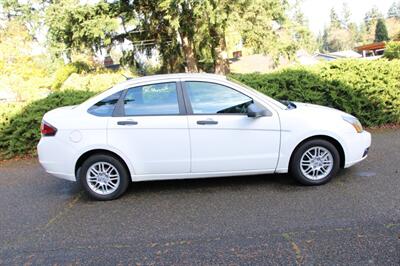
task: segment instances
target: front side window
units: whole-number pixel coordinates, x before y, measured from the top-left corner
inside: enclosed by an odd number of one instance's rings
[[[251,98],[231,88],[218,84],[206,82],[196,82],[186,82],[186,88],[188,93],[192,108],[194,114],[243,114],[247,113],[247,106],[253,102]]]
[[[88,111],[91,114],[97,116],[105,117],[112,116],[113,112],[118,101],[122,94],[122,91],[120,91],[107,97],[89,108]]]
[[[176,82],[172,82],[170,83],[162,83],[142,86],[128,89],[126,96],[124,100],[124,111],[126,116],[145,115],[175,115],[179,114],[179,107],[178,100]]]

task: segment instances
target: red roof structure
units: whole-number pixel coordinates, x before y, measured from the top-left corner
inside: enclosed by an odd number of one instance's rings
[[[378,56],[383,54],[385,48],[386,42],[377,42],[373,43],[360,46],[354,48],[355,50],[363,55],[363,57],[374,56]],[[396,41],[400,41],[400,40],[394,40]]]
[[[360,46],[354,48],[359,52],[366,51],[371,51],[383,49],[385,48],[385,42],[375,42],[377,43],[373,43]]]

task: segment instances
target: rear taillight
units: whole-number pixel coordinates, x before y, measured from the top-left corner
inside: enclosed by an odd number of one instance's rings
[[[56,132],[57,132],[57,128],[56,128],[50,124],[44,121],[42,121],[40,130],[43,137],[44,136],[55,136]]]

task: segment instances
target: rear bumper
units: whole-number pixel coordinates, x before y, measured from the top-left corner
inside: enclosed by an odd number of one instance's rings
[[[75,183],[76,179],[75,175],[68,174],[66,173],[52,172],[48,170],[45,171],[53,176],[63,179],[70,181],[74,181]],[[42,167],[46,169],[46,165],[45,167],[41,162]]]
[[[369,149],[371,144],[371,134],[366,131],[361,132],[363,133],[349,134],[347,135],[345,139],[346,139],[346,146],[345,163],[344,167],[347,168],[352,166],[362,161],[367,158]]]
[[[61,141],[55,137],[42,137],[37,147],[39,161],[42,166],[46,171],[48,173],[56,177],[64,179],[71,181],[76,181],[74,170],[75,166],[73,158],[74,158],[75,152],[69,144]]]

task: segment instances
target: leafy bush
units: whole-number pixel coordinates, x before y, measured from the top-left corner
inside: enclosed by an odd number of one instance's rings
[[[390,60],[395,59],[400,59],[400,41],[394,41],[386,43],[386,45],[384,53],[384,57]]]
[[[62,92],[56,92],[43,99],[35,101],[23,107],[19,106],[7,105],[0,109],[0,114],[3,113],[0,125],[0,158],[9,158],[17,155],[34,154],[37,143],[40,137],[39,127],[43,116],[49,110],[62,106],[79,104],[93,95],[93,92],[83,91],[64,91]]]
[[[104,90],[121,81],[125,80],[121,73],[103,72],[101,73],[79,74],[72,74],[70,78],[55,92],[44,98],[46,91],[41,89],[26,87],[25,95],[25,99],[29,98],[30,102],[25,102],[9,104],[0,104],[0,159],[27,154],[34,154],[37,143],[40,137],[39,126],[44,113],[50,110],[61,106],[79,104],[96,93]],[[1,81],[4,76],[0,76]],[[35,82],[36,85],[40,83]]]
[[[51,90],[47,89],[50,85],[52,81],[48,78],[44,78],[35,76],[30,77],[30,78],[25,80],[21,76],[12,74],[10,75],[0,75],[0,91],[3,89],[10,89],[17,94],[17,101],[32,101],[41,98],[45,97]]]
[[[383,59],[374,61],[364,60],[340,60],[311,67],[293,67],[267,74],[232,74],[232,77],[274,98],[314,103],[333,107],[355,115],[367,126],[377,126],[392,123],[400,123],[400,60],[390,60]],[[55,92],[43,99],[34,101],[28,104],[0,104],[0,158],[6,158],[18,155],[35,154],[35,148],[40,137],[39,127],[43,114],[50,110],[61,106],[78,104],[93,95],[95,91],[103,90],[123,78],[117,74],[92,75],[92,74],[71,76],[71,83],[67,82],[62,86],[63,91]],[[115,82],[107,83],[110,77],[116,78]],[[68,91],[67,87],[76,89]]]
[[[24,106],[24,104],[22,103],[0,103],[0,128],[10,121],[9,120],[9,119],[21,110]]]
[[[111,73],[99,73],[77,74],[72,74],[63,84],[60,89],[63,90],[87,90],[96,92],[103,91],[111,87],[116,84],[125,80],[126,78],[119,72],[113,72]]]
[[[81,74],[79,73],[88,72],[90,68],[87,64],[83,62],[78,61],[76,62],[65,65],[57,70],[55,74],[55,78],[51,86],[52,90],[59,90],[63,84],[68,78],[71,74],[76,73]]]
[[[365,60],[340,60],[311,67],[294,67],[275,72],[268,74],[233,74],[232,77],[274,98],[280,99],[319,104],[339,109],[352,114],[359,118],[364,125],[369,126],[377,126],[389,123],[400,123],[400,60],[389,61],[384,59],[372,61]]]

